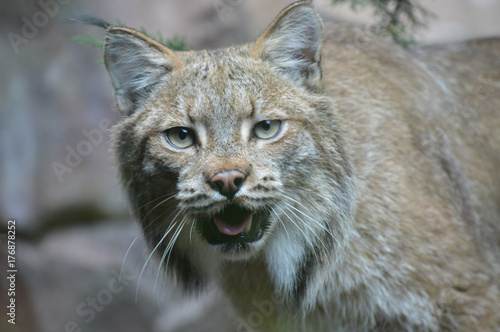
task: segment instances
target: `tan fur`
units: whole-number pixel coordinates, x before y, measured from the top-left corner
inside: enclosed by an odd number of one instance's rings
[[[114,129],[116,153],[124,184],[153,249],[184,284],[195,287],[214,281],[224,292],[240,314],[239,331],[285,331],[500,331],[500,39],[491,39],[406,50],[378,38],[355,26],[327,24],[324,28],[309,1],[300,1],[285,9],[254,44],[212,51],[171,52],[132,29],[108,28],[105,60],[116,87],[123,87],[116,99],[125,116]],[[265,217],[269,224],[261,240],[240,246],[210,245],[201,235],[200,222],[226,208],[228,201],[210,187],[209,179],[218,172],[236,170],[248,176],[233,201]],[[182,151],[168,144],[164,132],[173,127],[191,128],[198,143]],[[252,136],[252,129],[260,120],[284,120],[282,131],[274,138],[265,141]]]

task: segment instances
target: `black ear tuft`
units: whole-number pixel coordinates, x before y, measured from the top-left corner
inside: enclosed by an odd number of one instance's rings
[[[70,23],[76,23],[92,25],[100,27],[104,29],[107,29],[112,25],[107,22],[99,18],[91,16],[85,15],[77,15],[69,18],[68,21]]]

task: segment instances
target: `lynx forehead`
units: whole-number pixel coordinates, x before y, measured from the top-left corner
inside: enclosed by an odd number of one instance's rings
[[[167,270],[188,288],[199,288],[211,282],[219,286],[243,318],[249,317],[259,303],[269,303],[269,315],[255,331],[497,331],[500,324],[500,130],[500,40],[493,39],[404,50],[368,34],[363,36],[364,44],[357,43],[361,30],[354,26],[323,24],[309,1],[299,1],[285,8],[254,43],[215,51],[175,52],[133,29],[112,26],[95,18],[85,21],[106,28],[105,60],[115,91],[116,104],[125,116],[114,128],[115,153],[123,183],[153,251]],[[477,96],[479,84],[489,93]]]

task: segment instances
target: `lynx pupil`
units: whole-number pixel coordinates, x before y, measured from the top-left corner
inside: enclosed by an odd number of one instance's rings
[[[178,133],[178,138],[182,141],[183,141],[187,138],[188,134],[188,131],[185,129],[180,129]]]
[[[269,131],[269,130],[271,127],[271,121],[269,120],[267,120],[262,122],[261,127],[264,131]]]

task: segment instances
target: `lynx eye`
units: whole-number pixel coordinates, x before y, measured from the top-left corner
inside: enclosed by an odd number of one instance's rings
[[[280,120],[265,120],[256,124],[254,128],[254,134],[257,138],[264,139],[270,139],[276,136],[280,131],[282,125],[282,121]]]
[[[192,129],[181,127],[174,127],[166,130],[165,135],[169,143],[173,146],[180,149],[184,149],[194,145],[195,141],[195,135]]]

